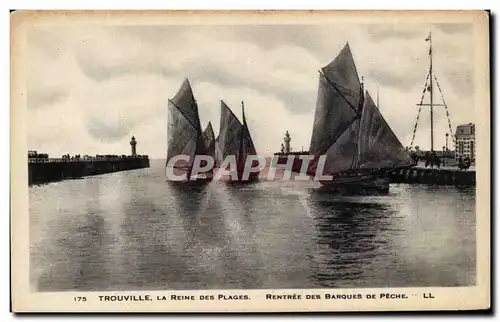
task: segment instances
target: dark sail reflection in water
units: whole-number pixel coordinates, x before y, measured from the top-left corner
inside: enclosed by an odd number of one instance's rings
[[[386,287],[421,286],[451,286],[475,284],[475,190],[419,185],[392,185],[388,196],[337,196],[317,190],[318,184],[311,182],[259,182],[253,185],[237,187],[214,181],[203,187],[175,185],[167,182],[164,175],[165,160],[152,160],[152,168],[110,174],[30,187],[30,275],[32,288],[39,291],[252,288]]]

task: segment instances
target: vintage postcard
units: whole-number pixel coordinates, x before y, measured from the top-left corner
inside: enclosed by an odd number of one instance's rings
[[[11,14],[11,159],[12,305],[14,312],[97,312],[120,311],[157,312],[281,312],[435,310],[482,310],[490,308],[490,127],[489,13],[484,11],[19,11]]]

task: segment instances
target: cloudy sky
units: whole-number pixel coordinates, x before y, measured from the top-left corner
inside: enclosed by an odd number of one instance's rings
[[[292,149],[308,148],[316,100],[319,68],[330,62],[348,41],[352,50],[359,74],[365,78],[365,86],[375,99],[378,85],[380,94],[380,109],[393,130],[405,146],[409,144],[428,66],[428,43],[424,40],[432,29],[434,49],[434,68],[449,107],[453,126],[474,121],[473,61],[472,26],[465,24],[441,24],[427,25],[411,24],[301,25],[194,26],[40,27],[30,30],[27,36],[28,62],[27,66],[29,134],[28,147],[57,157],[63,154],[129,154],[129,138],[134,134],[138,141],[138,153],[161,159],[166,156],[166,111],[168,99],[173,97],[186,76],[190,79],[199,107],[202,125],[212,122],[217,136],[221,98],[231,107],[237,116],[241,116],[240,101],[244,101],[249,126],[258,152],[266,154],[278,151],[285,131],[290,130]],[[448,126],[445,111],[440,107],[435,110],[435,147],[442,148]],[[422,113],[415,144],[426,149],[430,146],[430,130],[429,112],[427,108]]]

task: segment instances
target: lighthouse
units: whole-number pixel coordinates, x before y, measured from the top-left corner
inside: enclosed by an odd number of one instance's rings
[[[133,135],[130,142],[131,148],[131,153],[132,157],[136,157],[137,156],[136,151],[136,146],[137,142],[134,136]]]
[[[290,143],[291,139],[288,131],[287,130],[284,138],[285,150],[284,148],[285,152],[284,150],[285,153],[290,153],[291,151],[290,147]]]

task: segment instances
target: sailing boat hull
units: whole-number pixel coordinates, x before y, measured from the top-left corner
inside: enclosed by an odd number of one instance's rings
[[[225,181],[227,183],[225,184],[236,185],[243,185],[250,184],[254,183],[258,181],[258,178],[250,178],[247,180],[237,180],[227,179],[229,180]]]
[[[174,183],[190,185],[194,186],[207,184],[213,180],[213,172],[205,172],[194,175],[191,175],[191,178],[188,177],[190,172],[188,168],[181,168],[176,167],[169,169],[175,177],[185,177],[181,179],[173,178],[169,178],[167,173],[167,181]]]
[[[249,174],[248,178],[247,179],[243,179],[243,172],[237,172],[237,179],[233,178],[229,174],[225,174],[220,176],[220,181],[230,184],[248,184],[253,183],[259,180],[260,173],[253,172]],[[219,171],[228,171],[223,169],[218,168],[213,170],[216,174]]]
[[[325,183],[321,182],[322,188],[333,192],[345,194],[362,194],[360,195],[383,193],[388,193],[390,188],[390,182],[389,178],[378,178],[374,179],[368,179],[355,181],[347,183]]]
[[[194,180],[190,180],[170,181],[166,181],[170,184],[175,185],[194,186],[201,186],[209,184],[212,180],[211,176],[210,178],[198,178]]]
[[[373,174],[354,171],[327,181],[320,181],[322,188],[341,193],[358,194],[383,193],[389,192],[390,184],[390,177],[384,173]]]

